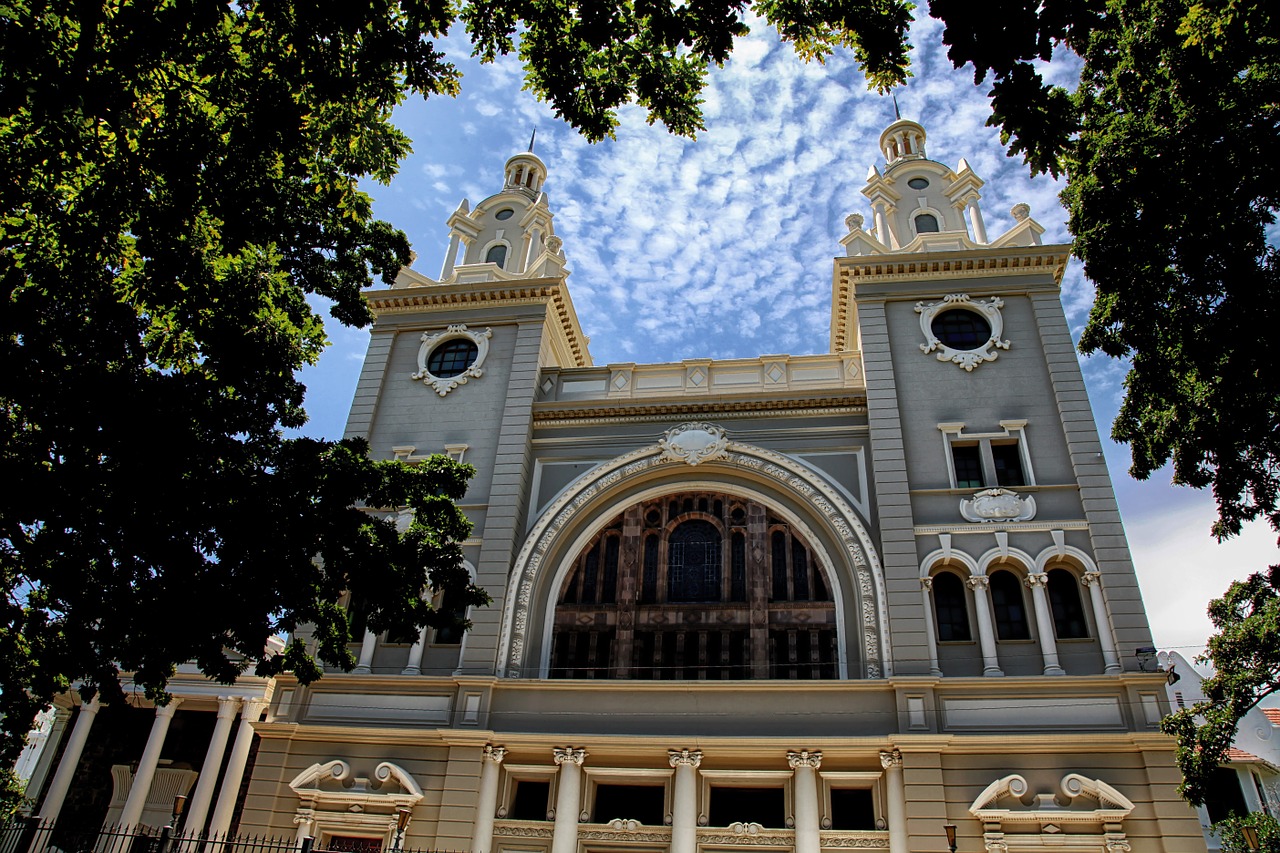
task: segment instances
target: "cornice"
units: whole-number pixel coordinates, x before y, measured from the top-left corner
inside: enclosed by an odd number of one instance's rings
[[[852,396],[780,399],[769,397],[734,400],[668,400],[646,404],[602,405],[594,401],[592,405],[565,403],[534,404],[533,421],[537,427],[556,427],[657,422],[692,416],[726,419],[754,417],[760,413],[798,417],[807,416],[866,415],[866,399],[864,395]]]
[[[547,304],[552,306],[558,325],[572,354],[576,368],[591,366],[585,339],[563,280],[556,277],[519,280],[461,284],[436,284],[375,290],[364,293],[367,304],[376,316],[390,315],[460,307]]]

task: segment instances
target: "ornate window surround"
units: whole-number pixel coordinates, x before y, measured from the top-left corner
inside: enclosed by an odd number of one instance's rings
[[[674,776],[674,768],[663,769],[651,768],[604,768],[585,766],[583,772],[585,777],[583,809],[580,817],[583,822],[589,822],[595,809],[596,791],[599,785],[610,785],[646,784],[656,786],[655,782],[660,782],[664,790],[664,826],[670,826],[673,818],[673,786],[670,781]]]
[[[442,397],[460,385],[466,384],[472,378],[479,378],[484,375],[483,366],[488,354],[492,331],[490,327],[482,331],[473,331],[464,324],[453,324],[443,330],[423,332],[417,359],[419,370],[411,375],[412,379],[419,380],[436,391]],[[428,362],[431,352],[439,345],[452,339],[467,339],[477,346],[476,359],[466,370],[452,377],[438,377],[431,373],[428,367]]]
[[[329,835],[350,835],[380,839],[389,846],[393,841],[397,826],[397,808],[402,807],[412,808],[425,797],[420,787],[410,774],[398,765],[384,761],[374,767],[374,784],[366,777],[352,777],[350,764],[336,758],[323,764],[315,763],[296,776],[288,785],[300,800],[294,820],[298,826],[299,837],[308,836],[322,839]],[[324,781],[341,783],[337,788],[322,788]],[[390,786],[399,786],[399,791],[384,790]],[[350,788],[343,784],[351,779]]]
[[[1046,792],[1027,797],[1029,787],[1025,777],[1014,774],[993,781],[975,800],[969,809],[970,814],[983,824],[985,849],[990,853],[1018,853],[1022,851],[1089,851],[1093,853],[1130,853],[1130,845],[1123,830],[1122,822],[1135,808],[1134,804],[1106,782],[1070,772],[1062,778],[1057,792]],[[1095,833],[1064,833],[1060,827],[1063,823],[1096,825]],[[1080,797],[1095,800],[1094,809],[1071,808]],[[1016,801],[1013,808],[997,808],[997,800],[1009,796]],[[1058,804],[1059,797],[1071,804],[1067,808]]]
[[[920,326],[925,342],[919,346],[924,354],[935,352],[938,361],[954,363],[969,373],[982,362],[995,361],[999,354],[994,349],[1009,350],[1011,341],[1002,339],[1003,325],[1001,310],[1004,303],[1000,297],[994,296],[986,300],[974,299],[964,292],[945,295],[940,301],[931,303],[917,302],[914,309],[920,316]],[[991,337],[987,342],[972,350],[956,350],[940,341],[932,331],[933,319],[943,312],[951,309],[962,309],[972,311],[984,317],[991,326]],[[911,225],[914,231],[914,219]]]
[[[709,813],[712,787],[763,788],[781,788],[784,792],[784,811],[786,827],[762,827],[766,833],[784,829],[794,829],[795,817],[795,800],[793,786],[794,770],[726,770],[700,769],[698,776],[700,808],[697,817],[697,826],[709,827]]]
[[[553,820],[557,793],[558,769],[557,765],[524,765],[503,763],[502,768],[502,779],[498,797],[497,819],[506,819],[513,803],[515,785],[522,781],[549,783],[548,790],[548,821]]]
[[[848,771],[826,772],[819,771],[820,790],[819,797],[821,829],[828,832],[831,828],[832,818],[831,793],[832,789],[865,789],[871,792],[877,830],[881,830],[887,827],[881,781],[884,771]]]

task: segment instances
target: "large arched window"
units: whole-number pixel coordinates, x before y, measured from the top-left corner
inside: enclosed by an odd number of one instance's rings
[[[1047,590],[1052,612],[1056,638],[1061,639],[1087,638],[1089,634],[1078,583],[1075,575],[1067,569],[1051,569],[1048,573]]]
[[[914,218],[914,222],[917,233],[934,233],[939,232],[939,223],[937,219],[934,215],[927,213],[921,213]]]
[[[838,673],[838,641],[831,581],[816,554],[798,530],[760,503],[724,494],[689,492],[663,496],[632,506],[610,522],[576,557],[557,597],[552,637],[550,677],[663,679],[834,678]]]
[[[507,255],[507,246],[504,244],[495,244],[489,248],[485,258],[485,262],[494,264],[501,268],[504,267]]]
[[[990,590],[993,614],[996,625],[997,637],[1001,640],[1023,640],[1030,639],[1030,634],[1021,582],[1012,572],[1001,570],[993,573],[990,577]]]
[[[967,601],[963,582],[960,577],[950,571],[943,571],[933,577],[933,596],[937,629],[937,640],[942,641],[972,641],[971,632],[967,609]]]

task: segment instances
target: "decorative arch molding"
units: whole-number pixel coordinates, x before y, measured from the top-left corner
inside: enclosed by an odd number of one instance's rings
[[[988,550],[977,561],[978,571],[974,574],[981,575],[988,575],[993,567],[1000,568],[1008,568],[1004,564],[1012,563],[1019,564],[1024,572],[1031,572],[1037,561],[1026,552],[1016,548],[999,547]]]
[[[929,578],[939,568],[965,568],[971,576],[981,575],[977,561],[966,553],[947,548],[935,550],[927,555],[921,562],[920,578]]]
[[[868,678],[892,675],[884,575],[868,530],[842,495],[815,470],[791,457],[749,444],[728,440],[722,428],[708,424],[682,424],[668,431],[660,442],[630,452],[603,463],[579,476],[550,504],[531,530],[515,561],[506,593],[498,659],[498,676],[519,678],[524,667],[535,587],[541,580],[545,562],[572,522],[585,514],[596,514],[601,525],[611,517],[600,511],[602,505],[621,503],[620,485],[643,474],[679,470],[676,466],[698,464],[700,472],[722,471],[737,476],[748,474],[765,480],[810,508],[841,548],[841,556],[853,569],[853,578],[859,593],[859,625]],[[674,445],[694,452],[686,454],[671,452]],[[728,483],[717,486],[733,491]],[[833,572],[840,564],[830,561]]]
[[[1051,546],[1040,553],[1035,559],[1034,566],[1037,573],[1046,572],[1048,567],[1051,563],[1063,561],[1074,561],[1078,563],[1081,570],[1087,573],[1098,573],[1097,565],[1091,557],[1080,549],[1070,546],[1057,547]]]
[[[983,823],[985,848],[990,853],[1010,853],[1014,851],[1036,851],[1048,849],[1101,850],[1107,853],[1129,853],[1131,848],[1121,824],[1136,806],[1113,787],[1099,779],[1092,779],[1077,773],[1067,773],[1060,781],[1057,792],[1049,791],[1028,796],[1029,786],[1025,777],[1013,774],[996,780],[986,787],[969,808],[970,815]],[[1079,827],[1070,833],[1063,832],[1064,823]],[[1010,797],[1015,801],[1002,807],[999,800]],[[1078,802],[1085,799],[1092,801],[1094,805]],[[1081,824],[1094,827],[1091,832]]]

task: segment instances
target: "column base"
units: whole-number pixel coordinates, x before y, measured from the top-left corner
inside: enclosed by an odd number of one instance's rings
[[[371,674],[371,666],[361,666],[357,665],[352,671],[351,670],[352,674]]]
[[[998,667],[985,667],[983,673],[984,677],[1003,677],[1004,675],[1003,671]]]
[[[1042,674],[1046,676],[1064,676],[1067,674],[1061,666],[1054,665],[1045,667]]]
[[[1113,675],[1118,674],[1122,674],[1123,668],[1119,663],[1107,665],[1104,669],[1104,674]]]
[[[401,675],[421,675],[421,671],[420,667],[414,666],[404,668],[401,672]]]
[[[930,670],[930,675],[934,677],[943,677],[944,675],[943,671],[937,667],[932,667]]]

